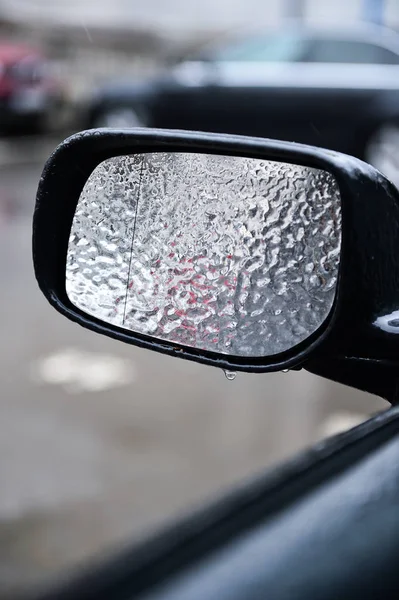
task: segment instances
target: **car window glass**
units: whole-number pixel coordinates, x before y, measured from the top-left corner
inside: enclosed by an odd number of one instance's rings
[[[388,49],[370,43],[364,42],[341,40],[321,39],[313,40],[307,59],[308,62],[327,63],[358,64],[399,64],[399,57],[393,52]]]
[[[282,36],[276,35],[258,37],[232,44],[219,51],[214,54],[213,58],[218,61],[248,61],[271,62],[297,62],[303,60],[307,44],[307,40],[296,34]]]

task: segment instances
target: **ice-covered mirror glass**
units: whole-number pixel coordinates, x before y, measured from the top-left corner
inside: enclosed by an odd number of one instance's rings
[[[159,152],[115,157],[102,162],[90,176],[79,199],[71,230],[66,267],[66,290],[71,302],[83,311],[115,326],[181,345],[243,357],[269,356],[290,349],[310,336],[322,325],[331,311],[336,291],[341,245],[341,201],[337,183],[333,175],[322,170],[260,159],[192,153],[163,153]]]

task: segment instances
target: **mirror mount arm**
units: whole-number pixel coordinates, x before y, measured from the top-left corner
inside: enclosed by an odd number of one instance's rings
[[[393,405],[399,404],[399,369],[397,363],[385,360],[378,361],[369,359],[362,359],[356,358],[342,357],[340,358],[318,359],[310,361],[303,367],[308,371],[314,374],[325,378],[383,398]]]

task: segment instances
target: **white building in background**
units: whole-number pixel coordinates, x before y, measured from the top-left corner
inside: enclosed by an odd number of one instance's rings
[[[287,12],[288,3],[295,0],[0,0],[0,10],[3,15],[17,21],[40,23],[49,23],[88,27],[125,27],[143,28],[170,35],[186,34],[190,31],[208,31],[255,25],[259,27],[276,24]],[[365,0],[302,0],[305,17],[310,20],[322,20],[340,24],[353,22],[361,18]],[[384,20],[387,25],[399,28],[399,0],[384,0]]]

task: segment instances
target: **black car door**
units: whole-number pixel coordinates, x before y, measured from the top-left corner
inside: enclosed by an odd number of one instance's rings
[[[303,94],[309,93],[309,122],[312,130],[303,132],[305,138],[298,140],[365,157],[365,147],[380,117],[378,108],[390,97],[399,93],[399,56],[391,50],[367,39],[320,35],[313,37],[310,46],[307,61],[304,65],[297,65],[303,70],[302,89]]]
[[[254,38],[215,53],[212,60],[185,62],[176,69],[174,82],[160,99],[158,124],[162,126],[254,135],[317,145],[356,154],[366,135],[366,130],[371,127],[370,112],[380,93],[399,89],[399,77],[398,56],[390,50],[361,39],[292,33]]]
[[[295,73],[294,65],[305,57],[308,42],[300,33],[290,33],[281,35],[258,36],[228,45],[198,60],[184,62],[174,69],[171,82],[160,97],[156,120],[158,125],[221,132],[237,133],[291,139],[301,119],[299,113],[290,109],[297,104],[297,84],[290,85]]]

